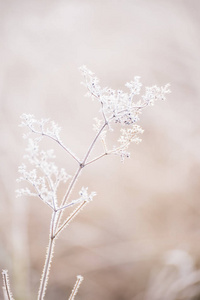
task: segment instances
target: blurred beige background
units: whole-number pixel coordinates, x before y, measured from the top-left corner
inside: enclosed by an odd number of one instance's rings
[[[193,264],[194,271],[200,268],[200,205],[199,201],[200,157],[199,151],[200,141],[200,108],[199,104],[200,88],[200,41],[199,37],[200,25],[200,2],[196,0],[126,0],[120,1],[48,0],[0,0],[0,124],[0,189],[1,195],[0,208],[0,267],[9,270],[12,289],[16,300],[36,299],[48,238],[50,215],[49,209],[37,199],[15,199],[15,189],[20,187],[15,181],[18,176],[17,167],[21,164],[26,142],[22,139],[23,129],[19,127],[20,117],[23,112],[34,114],[39,118],[48,117],[54,120],[63,128],[62,137],[65,144],[81,157],[95,134],[92,130],[93,119],[98,113],[98,105],[84,97],[85,89],[79,84],[82,79],[78,68],[84,64],[94,72],[101,81],[102,86],[123,89],[125,83],[137,75],[141,76],[144,86],[171,84],[172,93],[166,102],[157,103],[155,107],[150,108],[143,113],[140,124],[145,130],[142,144],[132,146],[130,159],[121,164],[119,157],[107,157],[85,169],[77,187],[88,186],[90,190],[95,190],[98,195],[92,203],[86,207],[61,236],[57,243],[46,299],[65,299],[69,296],[77,274],[82,274],[85,278],[76,300],[126,300],[162,299],[154,294],[147,296],[153,272],[159,275],[159,270],[163,268],[163,257],[169,251],[176,249],[188,254]],[[64,166],[69,174],[73,174],[75,166],[68,156],[59,151],[58,162]],[[200,299],[200,292],[195,290],[188,299]],[[187,257],[181,264],[187,266]],[[166,283],[161,280],[160,287]]]

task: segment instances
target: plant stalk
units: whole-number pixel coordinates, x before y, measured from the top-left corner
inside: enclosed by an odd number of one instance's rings
[[[46,258],[40,284],[40,286],[38,294],[38,300],[43,300],[45,296],[46,288],[47,288],[49,272],[50,272],[51,262],[53,257],[53,253],[55,245],[55,239],[58,234],[73,218],[87,202],[83,202],[72,214],[72,215],[67,218],[67,219],[60,228],[58,228],[63,212],[63,210],[56,211],[56,210],[53,211],[51,224],[50,229],[49,245],[48,245]],[[86,162],[88,157],[94,146],[98,138],[103,130],[108,124],[106,121],[95,137],[93,141],[87,151],[82,163],[80,163],[79,167],[76,172],[61,203],[61,207],[65,205],[77,180],[79,176],[82,169],[86,166]]]

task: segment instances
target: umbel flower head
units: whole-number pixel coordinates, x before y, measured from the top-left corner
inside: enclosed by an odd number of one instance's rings
[[[128,82],[124,85],[128,88],[128,93],[121,90],[114,90],[107,87],[103,88],[99,85],[99,81],[93,73],[84,66],[80,68],[80,69],[85,79],[84,86],[86,86],[88,93],[85,95],[88,96],[99,101],[101,105],[101,111],[104,121],[109,127],[111,130],[111,123],[118,123],[124,127],[121,130],[121,135],[118,141],[121,146],[114,146],[112,150],[107,151],[106,142],[106,130],[104,129],[100,135],[104,144],[107,154],[113,153],[121,156],[122,162],[125,157],[129,157],[130,153],[126,151],[131,141],[137,144],[142,140],[137,136],[143,132],[140,126],[136,124],[139,120],[139,116],[144,108],[154,105],[155,101],[160,100],[166,100],[166,94],[170,93],[169,84],[168,84],[163,87],[154,86],[145,88],[145,93],[140,96],[142,85],[139,76],[135,76],[133,81]],[[95,118],[94,130],[98,132],[102,125],[102,120]]]
[[[122,90],[114,90],[110,88],[103,88],[99,85],[99,81],[95,75],[89,70],[84,66],[80,68],[80,69],[85,79],[84,85],[85,85],[88,91],[87,95],[93,98],[97,98],[101,104],[101,108],[104,115],[107,121],[113,120],[112,121],[121,123],[125,125],[130,125],[136,123],[139,119],[139,115],[142,109],[150,105],[154,105],[156,100],[165,100],[166,94],[170,93],[169,84],[168,84],[163,87],[152,86],[145,89],[145,94],[141,96],[139,100],[135,98],[140,94],[142,85],[139,76],[135,76],[133,81],[129,82],[125,84],[129,91],[124,93]]]

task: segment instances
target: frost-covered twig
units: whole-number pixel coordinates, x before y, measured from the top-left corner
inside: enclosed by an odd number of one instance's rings
[[[81,196],[80,201],[83,201],[82,202],[72,213],[63,223],[58,229],[55,234],[55,238],[72,220],[80,211],[87,203],[93,200],[93,198],[96,194],[95,192],[91,192],[90,196],[87,191],[89,189],[82,187],[81,191],[79,192],[80,196]]]
[[[79,205],[78,208],[75,209],[72,213],[63,223],[58,229],[55,234],[55,237],[57,237],[60,232],[65,228],[67,227],[67,226],[74,218],[83,208],[87,203],[87,201],[85,201]]]
[[[19,181],[27,181],[31,187],[17,190],[18,195],[22,195],[37,196],[52,209],[52,213],[49,238],[49,243],[38,294],[38,300],[43,300],[45,296],[53,253],[55,244],[55,240],[63,230],[77,215],[86,204],[92,200],[96,193],[88,193],[88,188],[82,188],[79,193],[79,197],[75,200],[70,199],[71,194],[82,171],[85,167],[102,158],[107,155],[119,155],[122,161],[131,154],[127,151],[132,142],[138,143],[142,140],[138,137],[143,131],[137,123],[142,110],[148,106],[153,105],[156,100],[164,100],[169,91],[169,85],[160,88],[156,86],[150,87],[145,89],[145,93],[138,99],[142,86],[140,81],[140,77],[134,77],[134,80],[126,84],[129,92],[124,92],[120,90],[115,90],[108,88],[101,88],[99,81],[85,66],[80,69],[85,79],[85,85],[88,91],[87,95],[97,100],[100,104],[101,119],[95,118],[94,129],[96,133],[81,161],[61,140],[60,135],[60,128],[55,122],[51,122],[47,119],[38,120],[32,115],[23,114],[21,125],[26,127],[30,130],[25,136],[29,141],[25,158],[33,168],[30,171],[26,164],[22,164],[19,168],[20,176]],[[58,192],[58,188],[61,183],[66,183],[70,176],[66,172],[63,168],[59,169],[54,162],[55,158],[53,150],[40,151],[40,143],[44,137],[48,137],[59,145],[78,163],[78,167],[69,184],[61,201]],[[121,127],[121,134],[118,140],[118,147],[114,144],[111,148],[107,146],[107,131],[113,131],[112,126],[113,122]],[[103,153],[93,158],[90,158],[92,151],[99,140],[102,140],[103,149]],[[79,275],[69,300],[73,300],[80,284],[83,279]],[[76,206],[73,212],[62,220],[64,210],[72,206]],[[35,139],[30,138],[30,134],[34,134]]]
[[[2,272],[3,280],[3,288],[4,300],[14,300],[14,299],[11,292],[10,287],[9,281],[8,272],[7,270],[3,270]]]
[[[35,119],[35,116],[30,114],[23,114],[21,117],[22,121],[20,125],[21,126],[25,126],[29,128],[31,132],[41,136],[43,137],[47,137],[51,139],[60,145],[65,151],[71,155],[71,157],[79,163],[79,160],[75,154],[68,148],[64,145],[60,137],[60,133],[61,129],[54,121],[51,121],[50,126],[51,127],[47,127],[47,123],[49,123],[49,119],[43,119],[39,120]],[[28,134],[24,134],[24,138],[26,138],[29,136],[30,132],[26,133]]]
[[[79,275],[77,276],[77,280],[74,286],[71,294],[68,300],[74,300],[80,286],[80,284],[81,284],[83,280],[83,276]]]

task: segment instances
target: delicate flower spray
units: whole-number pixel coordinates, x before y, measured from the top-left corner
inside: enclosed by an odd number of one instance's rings
[[[88,192],[88,187],[82,187],[76,199],[71,199],[71,193],[82,170],[88,165],[102,158],[107,155],[119,155],[122,161],[130,156],[128,149],[131,142],[138,143],[142,140],[139,136],[144,131],[137,123],[143,109],[154,104],[156,100],[165,100],[166,94],[170,93],[169,84],[162,87],[153,86],[145,89],[144,95],[139,97],[141,91],[142,85],[140,81],[140,77],[135,77],[134,80],[126,84],[128,92],[107,88],[101,88],[99,81],[92,72],[84,66],[80,68],[84,78],[84,84],[87,89],[87,96],[97,100],[100,105],[100,109],[101,119],[95,118],[93,128],[96,134],[88,148],[83,159],[79,159],[62,141],[60,137],[61,128],[54,122],[47,119],[36,120],[33,115],[25,114],[21,116],[22,121],[20,125],[28,128],[28,132],[23,137],[28,139],[28,146],[26,149],[25,159],[32,168],[31,170],[24,162],[19,168],[20,177],[17,181],[27,181],[28,187],[17,190],[17,196],[25,195],[39,197],[49,208],[52,212],[50,227],[49,242],[38,294],[38,300],[43,300],[45,296],[53,253],[56,239],[63,230],[81,210],[85,206],[91,201],[96,194],[95,192]],[[63,168],[59,169],[54,162],[55,156],[53,150],[40,150],[40,142],[46,138],[51,139],[56,143],[76,161],[77,165],[77,170],[73,176],[68,175]],[[112,131],[112,124],[117,123],[121,126],[121,135],[118,140],[118,145],[108,149],[106,138],[107,131]],[[3,270],[3,282],[4,298],[11,300],[13,299],[10,289],[7,271]],[[99,156],[89,159],[90,155],[98,140],[102,140],[102,152]],[[73,300],[84,277],[79,275],[69,298],[69,300]],[[58,199],[58,189],[60,184],[69,182],[66,192],[62,199]],[[63,212],[73,205],[76,209],[64,219]]]

